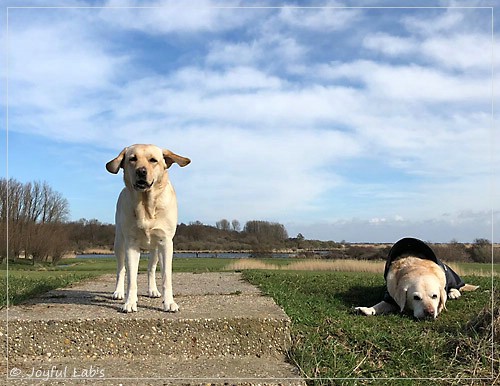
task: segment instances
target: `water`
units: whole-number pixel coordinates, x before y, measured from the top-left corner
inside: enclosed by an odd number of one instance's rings
[[[227,259],[235,258],[239,258],[243,259],[247,258],[254,257],[251,253],[245,253],[223,252],[218,253],[214,252],[174,252],[174,258],[229,258]],[[75,256],[78,258],[87,258],[91,259],[102,258],[112,258],[115,256],[112,254],[83,254]],[[262,255],[262,257],[283,258],[289,258],[292,254],[284,253],[274,253]],[[149,254],[141,254],[141,257],[147,257]]]

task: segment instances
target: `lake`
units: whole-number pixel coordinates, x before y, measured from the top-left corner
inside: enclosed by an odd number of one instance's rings
[[[235,258],[248,258],[253,257],[251,253],[245,253],[223,252],[197,252],[199,253],[191,252],[174,252],[174,258]],[[111,254],[82,254],[75,257],[80,258],[111,258],[115,256]],[[289,258],[293,254],[283,253],[264,254],[263,257],[282,258]],[[147,257],[149,254],[141,254],[141,257]]]

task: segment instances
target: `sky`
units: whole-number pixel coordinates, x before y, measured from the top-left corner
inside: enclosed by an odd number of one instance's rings
[[[213,224],[220,219],[265,220],[284,224],[292,238],[300,232],[309,239],[361,242],[393,242],[408,235],[434,242],[488,240],[500,239],[499,155],[500,134],[494,108],[499,92],[499,72],[495,71],[494,52],[500,52],[498,40],[493,38],[494,9],[489,1],[299,1],[267,2],[194,0],[190,2],[113,0],[105,1],[3,1],[2,60],[2,118],[0,176],[24,181],[45,181],[69,201],[71,221],[85,218],[113,224],[116,198],[123,186],[122,176],[109,174],[104,165],[127,146],[136,143],[152,143],[193,160],[185,169],[174,165],[168,171],[178,196],[179,222]]]

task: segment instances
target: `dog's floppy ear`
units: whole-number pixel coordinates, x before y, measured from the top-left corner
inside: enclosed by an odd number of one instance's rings
[[[117,174],[120,168],[123,167],[123,161],[127,148],[124,148],[117,157],[107,163],[106,166],[107,171],[113,174]]]
[[[440,313],[443,309],[447,309],[445,305],[447,300],[447,295],[446,290],[445,288],[441,288],[440,293],[440,298],[438,306],[438,313]]]
[[[400,308],[400,312],[403,312],[404,309],[406,304],[407,293],[408,289],[406,288],[400,288],[396,290],[396,295],[395,293],[394,299],[397,304]]]
[[[179,166],[183,167],[189,164],[191,161],[189,158],[183,157],[174,153],[167,149],[163,149],[163,156],[166,163],[168,169],[173,163],[177,163]]]

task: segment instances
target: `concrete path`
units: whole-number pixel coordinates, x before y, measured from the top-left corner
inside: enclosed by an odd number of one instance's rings
[[[62,289],[55,290],[21,305],[0,311],[0,318],[9,321],[0,328],[0,340],[5,341],[8,333],[8,356],[1,365],[2,372],[7,373],[10,385],[46,384],[77,385],[93,383],[115,385],[188,385],[209,384],[240,385],[305,385],[297,369],[285,361],[286,353],[290,345],[290,320],[271,298],[262,296],[257,288],[244,281],[239,273],[176,273],[173,280],[176,300],[181,309],[175,314],[162,312],[161,299],[147,298],[147,278],[145,274],[139,274],[139,300],[137,313],[127,314],[118,311],[122,302],[110,298],[114,288],[114,275],[105,275],[95,280],[87,281]]]

